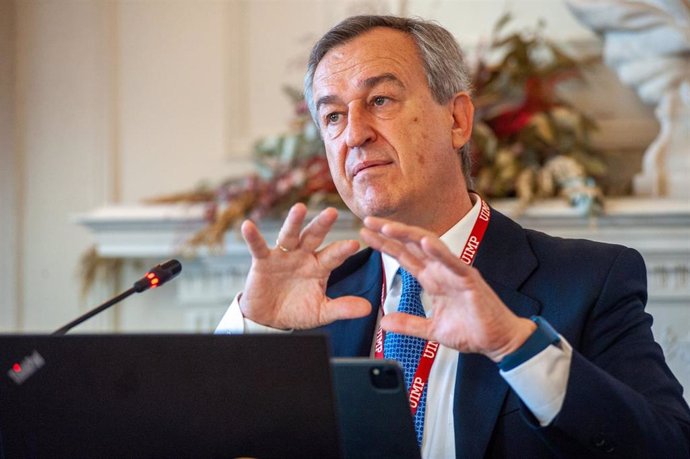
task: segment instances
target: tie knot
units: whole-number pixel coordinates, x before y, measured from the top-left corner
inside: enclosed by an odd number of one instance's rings
[[[399,268],[399,272],[402,278],[402,292],[406,292],[409,294],[421,294],[421,286],[415,277],[407,271],[401,267]]]
[[[421,301],[421,297],[422,287],[414,276],[402,268],[400,268],[399,272],[402,278],[402,282],[401,301],[397,311],[404,312],[423,317],[425,316],[424,310]]]

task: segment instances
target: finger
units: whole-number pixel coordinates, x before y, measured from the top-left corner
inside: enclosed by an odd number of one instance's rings
[[[413,242],[419,244],[424,237],[438,237],[433,233],[421,228],[403,224],[398,222],[388,222],[381,229],[382,233],[389,237],[394,238],[403,242]]]
[[[381,326],[385,331],[417,337],[428,340],[433,340],[433,337],[429,336],[431,327],[430,326],[431,323],[429,319],[404,313],[393,312],[385,315],[381,320]]]
[[[345,296],[329,300],[325,308],[322,309],[321,323],[325,324],[333,322],[337,320],[361,318],[368,315],[371,311],[371,305],[369,301],[363,298],[354,296]]]
[[[333,226],[338,216],[337,210],[332,208],[325,209],[312,219],[306,227],[302,230],[300,239],[301,239],[299,247],[304,250],[310,252],[314,252],[323,242],[326,236]]]
[[[385,219],[379,217],[367,216],[363,221],[364,226],[374,231],[379,232],[384,225],[388,223],[392,223],[392,220]]]
[[[419,271],[423,269],[425,263],[424,259],[418,257],[401,242],[366,228],[361,228],[360,234],[364,242],[373,248],[389,255],[393,257],[400,262],[401,266],[416,277]]]
[[[427,254],[423,250],[420,244],[416,242],[411,242],[407,241],[409,242],[404,242],[405,249],[413,256],[418,259],[426,262],[429,258]]]
[[[270,254],[270,250],[267,245],[264,238],[254,222],[245,219],[241,226],[241,233],[253,258],[258,259],[265,258]]]
[[[394,239],[389,238],[382,234],[371,230],[365,227],[360,230],[360,236],[366,244],[375,249],[388,254],[395,258],[400,257],[405,249],[404,245],[400,242]]]
[[[386,219],[375,217],[368,217],[366,227],[391,239],[395,239],[404,244],[405,248],[417,259],[422,260],[428,258],[420,246],[420,241],[424,235],[432,235],[432,233],[410,226],[397,223]]]
[[[420,259],[426,258],[426,255],[421,248],[421,240],[425,237],[435,237],[434,234],[421,228],[407,225],[376,217],[367,217],[365,227],[377,232],[389,238],[397,240],[405,245],[410,252]]]
[[[282,246],[284,249],[291,250],[295,249],[298,246],[300,233],[307,211],[306,206],[302,203],[298,203],[292,206],[280,230],[277,238],[276,245]]]
[[[408,225],[398,222],[377,217],[366,217],[364,220],[365,227],[393,238],[403,241],[412,241],[419,242],[424,236],[433,236],[434,234],[428,231],[418,227]]]
[[[341,241],[333,242],[317,253],[317,257],[321,265],[329,272],[341,265],[347,258],[355,254],[359,249],[360,245],[358,241],[354,240]]]
[[[443,242],[436,238],[432,238],[424,237],[421,242],[421,248],[429,258],[437,260],[450,269],[459,276],[467,276],[473,269],[463,261],[456,255],[452,253],[448,247]]]

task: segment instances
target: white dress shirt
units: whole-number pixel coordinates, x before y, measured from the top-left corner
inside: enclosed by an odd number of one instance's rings
[[[529,360],[509,371],[499,371],[502,376],[539,421],[542,426],[549,424],[559,412],[562,406],[568,381],[572,349],[561,335],[561,347],[550,346]],[[422,450],[423,458],[456,458],[455,449],[453,407],[458,356],[458,351],[440,345],[429,376]],[[282,332],[244,318],[239,307],[238,294],[218,325],[216,333],[243,333]],[[453,227],[440,238],[453,252],[460,254],[480,213],[481,201],[473,194],[474,207]],[[397,311],[402,285],[401,277],[397,272],[400,266],[397,260],[383,253],[382,258],[386,278],[387,294],[383,307],[386,314]],[[432,317],[431,300],[422,292],[422,301],[427,317]]]

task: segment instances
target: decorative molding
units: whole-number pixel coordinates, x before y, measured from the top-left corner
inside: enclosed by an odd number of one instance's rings
[[[104,257],[141,258],[159,257],[188,254],[190,249],[184,245],[190,236],[205,226],[205,206],[201,204],[185,205],[152,205],[108,206],[97,209],[89,213],[76,215],[74,221],[90,229],[94,235],[99,255]],[[353,237],[357,226],[354,216],[346,212],[341,212],[340,218],[325,241],[330,241]],[[238,231],[229,231],[225,238],[225,245],[219,251],[225,258],[248,254]],[[280,222],[265,220],[260,225],[265,234],[267,240],[272,241],[277,237]],[[207,249],[199,249],[197,255],[204,257],[211,255]]]
[[[209,331],[214,329],[219,323],[224,311],[217,308],[199,308],[191,310],[185,312],[185,322],[189,331],[199,333],[206,333]]]
[[[687,301],[690,290],[690,261],[687,253],[676,260],[662,259],[656,262],[651,261],[647,261],[648,283],[651,300],[670,300]]]
[[[514,218],[525,227],[537,229],[556,236],[589,239],[629,246],[639,250],[647,262],[650,301],[690,301],[690,203],[682,200],[660,200],[629,198],[607,199],[605,216],[584,217],[560,200],[546,200],[529,207],[519,216],[515,215],[518,208],[516,201],[508,200],[495,202],[494,207]],[[76,217],[76,221],[93,231],[100,256],[107,257],[140,258],[161,258],[171,256],[189,256],[189,250],[185,245],[186,240],[204,225],[204,205],[163,205],[159,206],[124,206],[106,207]],[[178,300],[189,307],[195,303],[226,301],[229,293],[240,289],[251,261],[243,241],[236,231],[229,231],[220,253],[201,249],[185,263],[185,274],[178,283]],[[341,217],[326,241],[358,237],[356,218],[347,212],[341,212]],[[267,240],[272,241],[277,237],[280,221],[264,221],[261,226]]]
[[[184,276],[181,276],[178,282],[178,301],[184,305],[192,305],[200,303],[223,303],[235,292],[241,290],[249,270],[251,260],[248,255],[243,256],[239,255],[234,257],[212,257],[206,258],[201,261],[185,261]]]
[[[658,342],[664,349],[666,358],[671,361],[675,361],[680,366],[686,368],[686,371],[690,371],[690,335],[686,335],[684,338],[680,338],[675,330],[670,327],[665,327],[656,337]]]
[[[670,326],[665,327],[660,331],[655,331],[655,337],[657,341],[663,349],[667,364],[672,370],[675,376],[686,389],[685,397],[686,401],[690,399],[687,389],[690,385],[690,333],[687,329],[687,319],[680,322],[682,326],[676,322],[675,328]]]

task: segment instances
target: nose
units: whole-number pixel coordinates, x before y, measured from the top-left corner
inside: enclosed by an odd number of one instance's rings
[[[348,109],[348,120],[345,139],[348,147],[351,148],[361,147],[375,139],[375,132],[371,124],[370,114],[362,105],[355,103]]]

